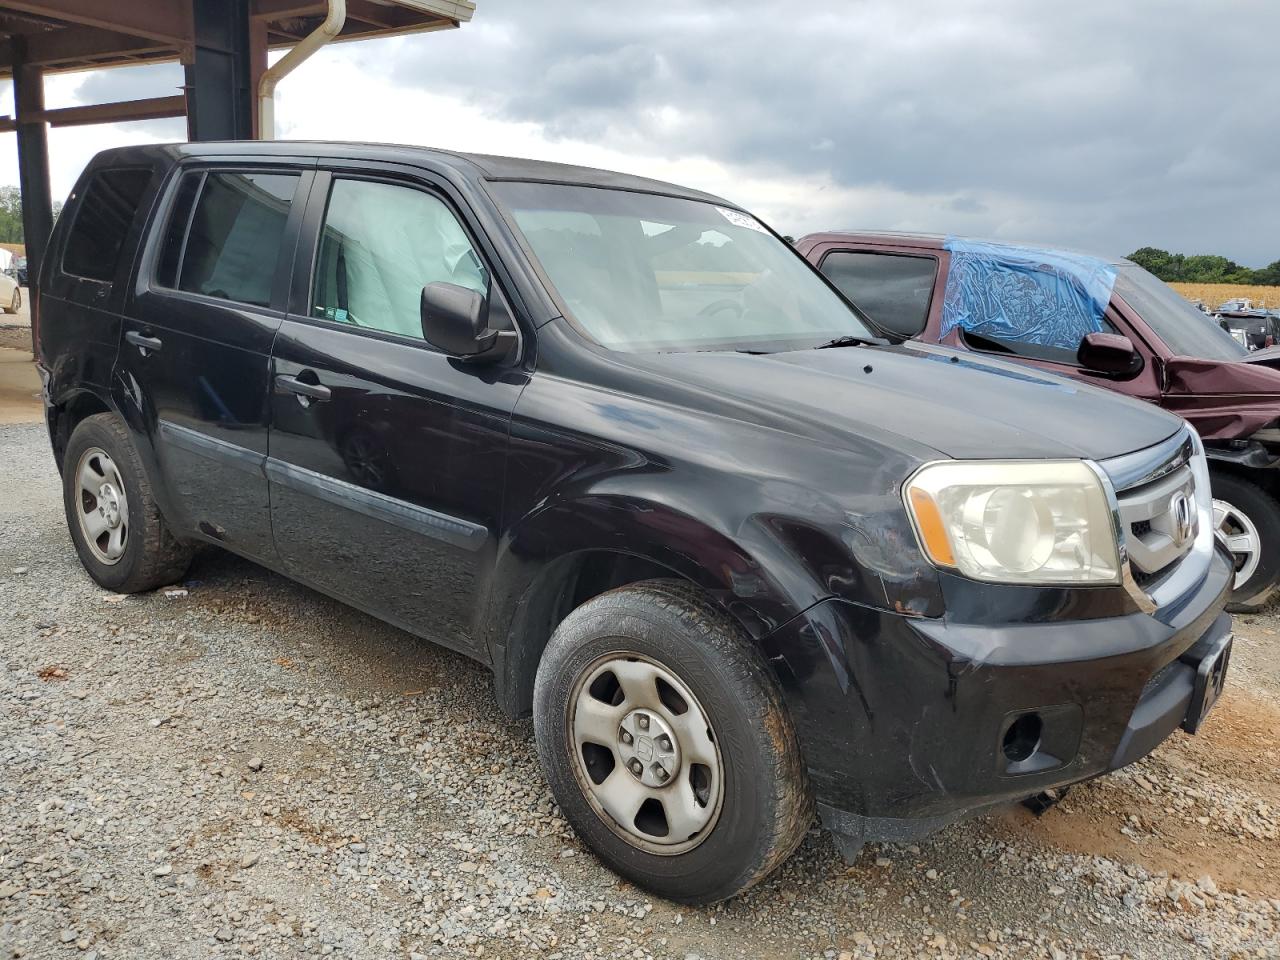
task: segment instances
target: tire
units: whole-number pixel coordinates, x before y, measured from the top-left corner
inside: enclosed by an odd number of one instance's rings
[[[83,565],[96,584],[119,593],[142,592],[175,582],[185,574],[192,556],[192,548],[171,535],[152,495],[151,483],[124,424],[116,414],[104,413],[88,417],[74,428],[63,458],[63,484],[64,506],[70,535]],[[83,470],[89,471],[87,486],[97,490],[97,494],[83,492],[81,479]],[[91,525],[106,523],[106,529],[95,539]],[[109,524],[113,516],[119,519],[115,527]]]
[[[8,305],[4,307],[4,312],[10,314],[17,314],[20,310],[22,302],[20,288],[15,287],[13,294]]]
[[[576,833],[609,867],[637,885],[669,899],[690,904],[707,904],[736,895],[776,869],[794,850],[812,823],[812,797],[796,735],[780,694],[758,650],[736,624],[701,592],[683,582],[656,580],[624,587],[594,598],[571,613],[557,628],[541,658],[535,682],[534,717],[538,753],[554,796]],[[631,796],[641,769],[645,778],[663,762],[663,731],[675,732],[679,753],[670,782],[647,788],[650,797],[660,797],[661,818],[647,799],[630,827],[604,811],[602,797]],[[580,718],[594,718],[599,710],[602,730],[621,718],[614,744],[582,743],[575,731]],[[643,755],[642,714],[657,758],[649,767],[627,768]],[[675,832],[668,810],[690,823],[706,821],[695,833]],[[645,677],[652,673],[671,680],[636,681],[632,674]],[[628,725],[636,734],[628,748],[622,738]],[[655,824],[667,826],[667,836],[656,836]],[[579,695],[596,701],[579,709]],[[696,733],[704,716],[706,736]],[[633,692],[623,691],[622,675]]]
[[[1280,585],[1280,504],[1260,486],[1235,474],[1215,471],[1211,476],[1211,485],[1214,502],[1214,522],[1228,537],[1230,543],[1233,536],[1242,544],[1251,536],[1256,542],[1256,563],[1249,564],[1247,552],[1235,552],[1238,578],[1248,570],[1247,577],[1236,584],[1228,603],[1228,610],[1235,613],[1256,612],[1266,605]]]

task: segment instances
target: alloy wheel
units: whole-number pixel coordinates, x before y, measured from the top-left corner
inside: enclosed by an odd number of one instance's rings
[[[574,685],[567,721],[578,783],[598,815],[618,836],[639,849],[661,855],[676,855],[694,848],[708,836],[719,816],[723,794],[723,767],[719,746],[707,715],[689,688],[670,670],[653,660],[635,653],[612,653],[600,658],[583,670]]]
[[[1238,590],[1256,572],[1261,556],[1261,539],[1256,527],[1247,515],[1227,501],[1214,499],[1212,503],[1214,527],[1225,539],[1235,561],[1235,573],[1233,588]]]
[[[102,448],[90,447],[82,454],[76,467],[77,501],[77,515],[82,534],[95,558],[103,564],[114,565],[124,554],[128,543],[129,521],[127,496],[119,470],[110,456]]]

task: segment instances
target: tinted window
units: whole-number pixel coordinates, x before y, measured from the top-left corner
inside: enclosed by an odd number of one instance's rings
[[[290,206],[298,181],[297,174],[275,174],[210,172],[205,178],[192,216],[178,271],[180,290],[258,306],[268,306]]]
[[[113,281],[125,238],[152,175],[150,169],[127,169],[105,170],[94,175],[86,187],[68,238],[63,258],[64,272],[95,280]]]
[[[839,289],[874,321],[887,330],[910,338],[924,330],[928,313],[938,264],[934,258],[873,253],[833,252],[823,259],[821,269]]]
[[[423,286],[441,280],[484,293],[488,290],[487,274],[461,225],[441,199],[416,189],[368,181],[336,180],[331,191],[320,246],[312,300],[313,317],[421,339],[420,300]]]

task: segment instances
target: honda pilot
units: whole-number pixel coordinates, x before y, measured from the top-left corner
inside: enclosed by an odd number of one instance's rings
[[[1181,420],[1155,407],[997,359],[916,342],[893,346],[788,244],[734,203],[695,190],[600,170],[407,147],[273,142],[130,147],[101,153],[80,177],[54,229],[40,275],[36,343],[70,537],[90,577],[110,591],[146,592],[182,578],[196,546],[219,546],[487,665],[506,713],[533,716],[538,754],[560,811],[604,863],[635,883],[675,900],[701,904],[735,895],[777,867],[804,837],[816,812],[848,856],[865,842],[921,837],[963,816],[1098,776],[1141,758],[1180,727],[1195,733],[1221,691],[1229,659],[1231,556],[1214,533],[1203,444]]]

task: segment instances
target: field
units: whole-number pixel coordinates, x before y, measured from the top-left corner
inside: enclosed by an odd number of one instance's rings
[[[1181,295],[1191,300],[1201,300],[1211,309],[1215,308],[1226,300],[1243,297],[1251,298],[1256,306],[1271,308],[1280,307],[1280,286],[1271,286],[1240,284],[1218,284],[1173,282],[1168,284]]]

